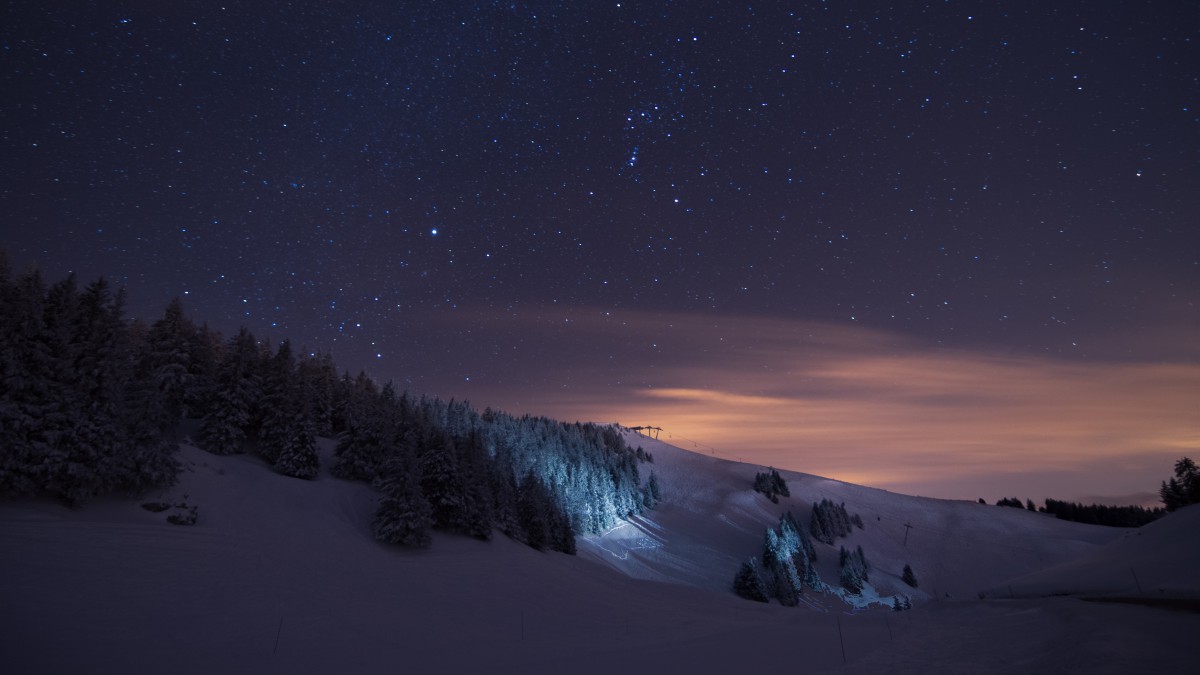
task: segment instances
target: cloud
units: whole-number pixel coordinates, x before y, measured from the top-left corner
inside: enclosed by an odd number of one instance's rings
[[[499,373],[495,387],[482,386],[475,397],[509,409],[561,418],[662,426],[674,438],[721,456],[859,482],[895,490],[964,498],[990,488],[990,499],[1029,487],[1029,494],[1065,498],[1083,494],[1125,494],[1154,488],[1176,458],[1200,449],[1200,366],[1193,362],[1076,361],[984,351],[932,347],[901,335],[816,322],[679,313],[573,311],[562,316],[544,310],[489,318],[486,323],[541,354],[534,364],[523,358],[518,372]],[[1052,476],[1061,487],[1040,484]]]

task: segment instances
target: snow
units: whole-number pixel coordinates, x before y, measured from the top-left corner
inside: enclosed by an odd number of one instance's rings
[[[989,597],[1025,597],[1070,595],[1103,598],[1164,598],[1200,600],[1200,505],[1193,505],[1179,510],[1171,516],[1137,529],[1122,531],[1120,536],[1099,548],[1060,564],[1013,579],[986,592]]]
[[[837,548],[862,545],[873,568],[871,583],[890,607],[892,594],[901,593],[918,600],[932,597],[975,598],[980,591],[1010,578],[1066,561],[1120,536],[1123,531],[1067,522],[1019,509],[908,496],[795,472],[781,471],[792,497],[781,497],[778,506],[748,488],[762,466],[726,461],[682,450],[658,441],[632,435],[626,440],[652,453],[666,503],[633,522],[599,537],[580,540],[579,552],[637,578],[683,583],[716,591],[726,591],[741,561],[761,554],[765,529],[788,510],[807,527],[813,502],[828,498],[862,517],[865,527],[829,546],[816,541],[819,571],[824,582],[837,585]],[[911,564],[921,587],[913,590],[899,580],[905,563]]]
[[[758,468],[691,453],[644,438],[629,438],[652,453],[665,500],[659,508],[600,537],[580,538],[578,556],[538,552],[499,536],[490,542],[437,534],[431,550],[411,551],[376,543],[368,531],[377,496],[369,487],[328,476],[330,442],[321,440],[322,473],[314,482],[279,476],[259,460],[245,456],[213,456],[186,445],[180,453],[188,467],[179,486],[151,499],[199,507],[196,527],[174,526],[130,500],[102,500],[75,512],[48,501],[0,503],[0,645],[5,672],[288,672],[416,672],[731,673],[763,667],[848,672],[1113,672],[1182,671],[1192,636],[1200,633],[1200,615],[1034,594],[1063,589],[1062,579],[1086,579],[1089,592],[1129,593],[1119,570],[1135,567],[1148,593],[1196,597],[1195,558],[1177,558],[1177,539],[1194,539],[1198,511],[1186,509],[1137,532],[1085,526],[1015,509],[910,497],[801,474],[782,472],[793,494],[776,505],[748,489]],[[826,497],[845,504],[867,524],[838,545],[862,545],[874,569],[871,580],[877,594],[909,593],[918,607],[906,612],[854,608],[833,596],[807,593],[798,609],[743,601],[728,590],[739,563],[761,549],[764,530],[788,507],[806,525],[811,502]],[[836,549],[817,543],[821,578],[836,582]],[[977,593],[1010,584],[1027,599],[978,601]],[[914,592],[898,580],[904,563],[911,564],[922,586]],[[1086,578],[1079,570],[1106,570]]]

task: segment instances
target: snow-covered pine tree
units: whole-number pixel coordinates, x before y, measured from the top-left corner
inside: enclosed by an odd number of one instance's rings
[[[788,542],[777,534],[774,528],[767,528],[765,536],[763,562],[765,572],[764,579],[767,585],[769,595],[777,598],[783,606],[794,606],[798,604],[801,591],[802,582],[792,559],[792,552],[788,546]]]
[[[845,547],[841,547],[839,552],[840,578],[841,585],[849,592],[853,594],[861,593],[863,586],[869,579],[870,567],[866,560],[862,547],[858,546],[854,551],[848,551]]]

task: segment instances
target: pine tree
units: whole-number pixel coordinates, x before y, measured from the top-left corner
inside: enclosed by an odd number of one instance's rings
[[[1179,479],[1183,491],[1187,498],[1189,504],[1200,503],[1200,470],[1194,462],[1190,458],[1184,457],[1177,461],[1174,468],[1175,475]]]
[[[397,457],[388,461],[377,484],[383,493],[378,510],[372,522],[372,530],[375,537],[381,541],[417,548],[429,547],[432,540],[429,531],[433,524],[432,509],[422,493],[416,480],[415,471],[411,469],[403,458]]]
[[[862,526],[861,518],[849,515],[844,503],[836,504],[826,498],[813,504],[812,518],[810,520],[810,529],[814,538],[825,543],[832,545],[837,538],[849,535],[854,525]]]
[[[125,364],[123,306],[123,292],[113,296],[106,281],[99,278],[77,296],[63,322],[70,326],[69,349],[72,364],[67,388],[71,393],[65,402],[70,409],[72,432],[62,437],[67,463],[53,481],[57,491],[71,504],[78,504],[94,495],[125,489],[142,481],[130,480],[135,467],[128,461],[137,449],[128,445],[124,437],[125,395],[128,372]]]
[[[212,399],[200,427],[201,446],[209,452],[222,455],[241,452],[253,414],[256,402],[261,396],[261,383],[258,364],[258,346],[252,334],[243,328],[229,342],[219,363],[212,391]]]
[[[649,475],[647,489],[647,494],[649,498],[647,501],[647,508],[652,508],[661,501],[661,492],[659,483],[656,472],[652,470]]]
[[[550,523],[551,549],[570,555],[576,555],[575,531],[566,512],[555,505],[551,511]]]
[[[1160,495],[1161,499],[1168,512],[1173,511],[1188,505],[1200,502],[1200,471],[1194,461],[1187,457],[1183,457],[1174,464],[1174,476],[1161,484]]]
[[[460,473],[463,484],[464,508],[462,528],[463,532],[478,539],[487,540],[491,539],[492,509],[493,504],[490,488],[487,451],[481,434],[474,428],[458,446],[460,453],[459,461]],[[574,542],[573,534],[571,540],[572,547]],[[561,536],[560,544],[565,545]]]
[[[431,505],[434,527],[455,531],[466,531],[467,517],[465,487],[458,463],[458,454],[453,440],[446,432],[431,429],[422,440],[419,450],[419,472],[421,489]]]
[[[340,430],[335,452],[338,459],[332,470],[333,475],[346,479],[372,481],[376,476],[387,458],[403,443],[406,451],[415,456],[421,432],[414,429],[402,429],[398,418],[402,412],[390,382],[380,391],[363,372],[355,380],[345,379],[342,384],[342,411],[333,415]]]
[[[139,356],[137,367],[137,376],[149,389],[142,402],[143,412],[151,422],[165,433],[172,435],[187,410],[186,405],[193,392],[192,356],[190,352],[198,332],[195,326],[184,314],[182,302],[176,297],[169,305],[162,319],[155,322],[149,331],[143,351]]]
[[[334,391],[338,380],[335,365],[329,353],[322,353],[318,355],[302,355],[298,364],[298,378],[300,382],[301,395],[308,410],[313,432],[319,436],[331,436],[333,432]]]
[[[790,492],[788,489],[784,480],[777,470],[769,468],[767,472],[761,472],[756,474],[754,482],[754,490],[763,494],[774,503],[778,503],[780,496],[790,496]]]
[[[752,557],[747,561],[743,562],[734,580],[733,587],[734,592],[741,597],[751,600],[765,603],[769,601],[766,586],[760,573],[756,559]]]
[[[906,563],[903,569],[902,576],[902,581],[909,586],[913,588],[918,588],[918,582],[910,565]]]
[[[802,586],[802,580],[793,560],[793,551],[787,538],[781,536],[772,528],[767,528],[763,556],[764,566],[767,574],[769,594],[775,597],[785,606],[794,606],[798,604]]]
[[[316,479],[319,474],[319,456],[316,449],[315,440],[312,434],[306,427],[306,422],[302,419],[296,422],[291,428],[291,435],[283,445],[273,468],[276,472],[287,476],[310,480]]]
[[[298,436],[297,424],[302,419],[298,411],[299,403],[296,382],[296,365],[290,342],[284,339],[273,357],[265,365],[265,375],[263,379],[263,392],[259,433],[259,454],[272,466],[278,461],[282,453]]]
[[[61,407],[61,384],[59,377],[64,370],[51,346],[45,318],[46,288],[41,276],[35,271],[18,278],[2,290],[3,311],[0,316],[0,392],[0,492],[15,495],[32,494],[43,487],[54,432],[51,427],[51,414]]]
[[[521,526],[518,514],[518,489],[509,454],[506,449],[498,451],[489,466],[489,478],[493,503],[492,510],[494,526],[502,533],[515,540],[526,543],[526,536]]]
[[[544,550],[552,541],[548,519],[548,514],[551,508],[551,501],[548,491],[531,469],[520,483],[518,495],[518,515],[529,546],[537,550]]]
[[[770,468],[770,485],[771,489],[775,494],[786,497],[790,497],[790,492],[784,480],[777,470]]]
[[[839,549],[840,581],[841,585],[849,592],[856,595],[862,592],[864,585],[869,579],[870,566],[867,562],[862,547],[858,546],[854,551],[849,551],[844,547]]]

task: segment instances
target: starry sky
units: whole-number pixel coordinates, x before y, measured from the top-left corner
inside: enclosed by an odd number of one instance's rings
[[[1179,456],[1200,453],[1200,7],[1191,2],[875,2],[871,1],[739,2],[34,2],[16,0],[0,8],[0,241],[17,273],[36,265],[48,278],[105,276],[129,288],[129,316],[152,320],[177,295],[194,318],[228,334],[243,324],[261,338],[333,353],[340,366],[427,393],[526,414],[663,427],[666,439],[696,451],[937,497],[1146,500]]]

